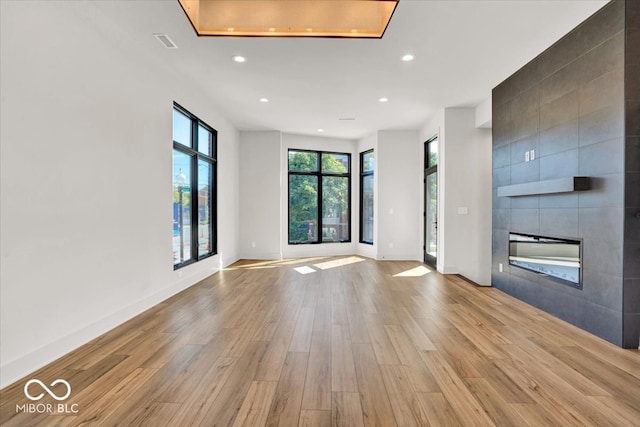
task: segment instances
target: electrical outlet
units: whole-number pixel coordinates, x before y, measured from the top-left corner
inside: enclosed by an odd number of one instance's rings
[[[525,153],[525,162],[529,162],[530,160],[530,153],[531,152],[527,151]]]
[[[499,263],[499,272],[503,272],[503,264],[501,263]]]
[[[535,150],[530,150],[530,161],[536,160],[535,159]]]
[[[256,242],[252,242],[251,244],[252,248],[256,248]]]

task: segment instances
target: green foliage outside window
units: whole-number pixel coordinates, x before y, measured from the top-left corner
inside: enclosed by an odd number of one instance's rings
[[[289,243],[308,243],[322,241],[342,241],[349,240],[349,176],[349,154],[340,154],[299,151],[290,151],[288,157],[289,173]],[[322,223],[319,218],[320,188],[322,192],[321,203]],[[318,169],[319,155],[321,162],[321,173]],[[322,225],[322,230],[317,229]]]

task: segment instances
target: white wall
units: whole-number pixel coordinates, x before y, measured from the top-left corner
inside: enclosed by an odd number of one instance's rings
[[[476,106],[475,111],[475,127],[478,128],[492,129],[492,96],[489,96],[486,100]]]
[[[444,232],[447,241],[445,270],[449,268],[466,277],[482,285],[490,285],[491,255],[491,226],[492,222],[491,203],[492,194],[491,189],[492,170],[491,165],[491,129],[475,128],[475,110],[468,108],[447,108],[445,112],[446,137],[443,144],[446,155],[446,169],[444,177],[446,184],[447,197],[444,207],[444,214],[447,219]],[[466,208],[467,215],[463,213]]]
[[[422,163],[420,139],[417,131],[380,131],[358,141],[272,132],[241,132],[240,140],[241,208],[240,252],[243,258],[272,259],[296,257],[357,254],[377,259],[421,260],[421,227],[421,167]],[[351,242],[310,245],[288,245],[287,153],[289,149],[303,149],[347,152],[352,154],[351,219]],[[376,170],[374,175],[375,209],[374,245],[359,244],[359,153],[372,148],[376,151]]]
[[[256,132],[240,132],[240,220],[240,256],[244,259],[278,259],[282,258],[281,245],[281,206],[283,192],[286,196],[286,186],[283,190],[283,184],[281,170],[281,133],[276,131]]]
[[[232,263],[238,255],[238,132],[211,107],[194,82],[181,79],[155,58],[167,52],[150,36],[148,43],[131,43],[126,34],[117,32],[118,25],[96,12],[94,2],[1,2],[1,175],[0,372],[1,388],[218,270],[221,263]],[[172,265],[172,104],[176,101],[219,131],[218,222],[220,255],[174,272]]]
[[[376,155],[377,166],[376,173],[378,181],[378,190],[375,196],[378,202],[378,215],[375,221],[377,231],[377,258],[388,260],[422,260],[422,210],[420,194],[422,190],[422,153],[418,131],[379,131],[377,137],[378,149]]]
[[[353,179],[358,172],[357,141],[324,137],[320,137],[282,133],[281,178],[283,183],[288,183],[287,157],[289,149],[301,149],[331,151],[346,153],[350,153],[352,162],[351,215],[351,242],[345,243],[312,244],[288,245],[288,208],[287,187],[283,186],[282,190],[283,194],[281,198],[281,241],[283,257],[288,258],[313,256],[346,255],[356,253],[358,237],[358,181]]]
[[[423,129],[422,135],[427,138],[433,135],[434,129],[439,128],[439,157],[438,172],[439,176],[438,271],[447,274],[460,274],[482,285],[490,285],[491,255],[491,178],[491,130],[475,127],[476,114],[475,109],[465,108],[447,108]]]

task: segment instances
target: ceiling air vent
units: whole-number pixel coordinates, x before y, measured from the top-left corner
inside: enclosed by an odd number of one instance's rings
[[[165,34],[152,34],[167,48],[172,49],[176,49],[177,45]]]

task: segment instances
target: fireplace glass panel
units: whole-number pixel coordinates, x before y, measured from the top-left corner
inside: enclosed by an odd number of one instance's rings
[[[577,240],[515,233],[510,233],[509,252],[509,264],[513,266],[534,272],[575,287],[581,287],[581,241]]]

